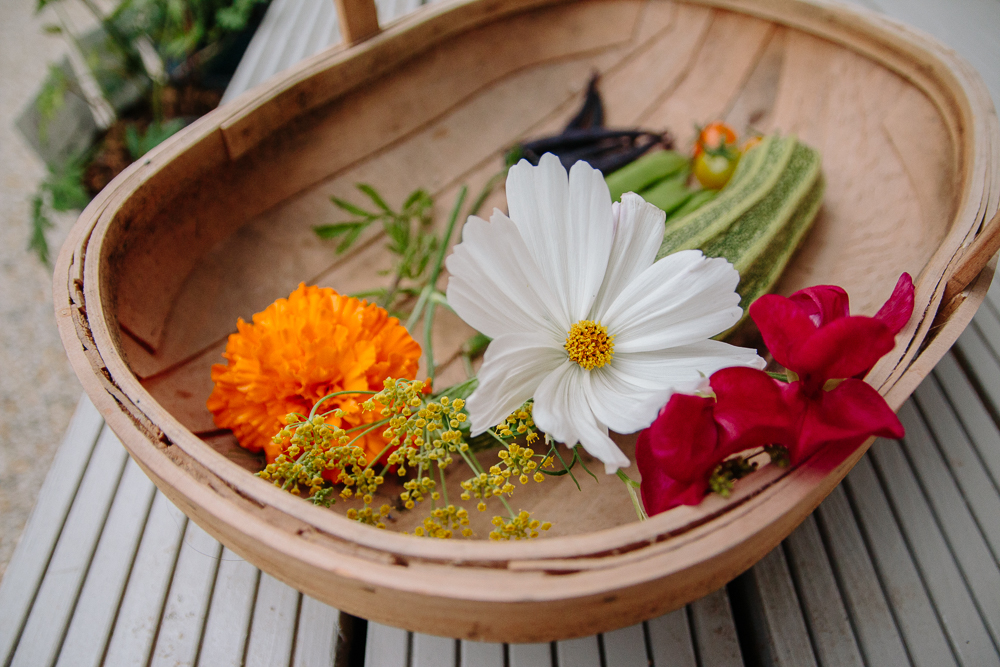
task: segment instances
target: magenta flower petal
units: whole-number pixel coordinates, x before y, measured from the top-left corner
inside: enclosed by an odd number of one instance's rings
[[[792,400],[800,405],[804,415],[797,447],[790,454],[793,463],[806,459],[814,452],[827,443],[843,441],[856,442],[875,436],[897,439],[904,436],[904,428],[883,398],[876,390],[862,380],[848,379],[832,390],[819,392],[818,396],[808,397],[800,389]]]
[[[914,303],[914,286],[911,276],[904,272],[899,278],[892,294],[874,317],[884,323],[894,336],[908,323],[912,314]]]
[[[822,285],[802,289],[787,298],[800,307],[810,318],[816,326],[822,326],[836,319],[849,316],[849,298],[845,290],[837,286]]]

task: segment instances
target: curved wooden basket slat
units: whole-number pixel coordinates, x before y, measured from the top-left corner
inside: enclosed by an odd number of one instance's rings
[[[793,132],[822,151],[829,193],[818,223],[779,288],[786,293],[809,284],[838,283],[849,289],[855,312],[874,313],[904,269],[917,276],[917,314],[869,379],[897,409],[967,325],[991,282],[1000,218],[1000,134],[991,101],[977,75],[950,51],[924,36],[874,14],[797,0],[707,0],[693,4],[654,0],[590,0],[585,2],[448,0],[417,12],[354,46],[330,49],[206,116],[126,170],[86,208],[60,254],[54,285],[57,319],[69,357],[89,394],[140,466],[181,509],[244,558],[300,590],[351,613],[424,632],[486,640],[540,641],[605,631],[657,615],[709,592],[746,569],[784,538],[839,482],[871,443],[850,451],[823,451],[792,471],[766,468],[740,482],[732,499],[713,498],[636,523],[621,488],[606,482],[581,495],[565,483],[548,482],[516,497],[540,517],[555,521],[557,535],[528,543],[430,541],[365,527],[289,495],[246,472],[258,463],[214,427],[203,403],[211,389],[208,368],[219,356],[238,316],[248,317],[305,279],[349,292],[372,285],[385,261],[374,231],[345,259],[312,238],[311,225],[333,219],[330,195],[349,196],[355,182],[372,181],[392,199],[423,186],[448,203],[463,182],[475,190],[495,171],[505,146],[559,127],[571,112],[591,70],[600,71],[610,124],[669,127],[681,134],[693,122],[723,116],[736,125]],[[470,330],[444,316],[434,344],[442,359],[455,352]],[[449,364],[438,384],[461,376],[459,363]],[[374,32],[360,14],[353,38]]]

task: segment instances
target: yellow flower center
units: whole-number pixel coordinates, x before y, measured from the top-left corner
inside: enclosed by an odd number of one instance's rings
[[[602,367],[611,361],[614,353],[614,335],[609,336],[606,328],[598,322],[587,320],[581,320],[570,327],[564,346],[570,359],[578,364],[586,370]]]

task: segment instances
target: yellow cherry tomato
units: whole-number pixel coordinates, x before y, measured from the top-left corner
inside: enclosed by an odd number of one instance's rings
[[[729,154],[714,154],[703,152],[694,159],[693,172],[696,178],[705,189],[719,190],[727,184],[735,170],[739,160],[739,154],[734,152]]]

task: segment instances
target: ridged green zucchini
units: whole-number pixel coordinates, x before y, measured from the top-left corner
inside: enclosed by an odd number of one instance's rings
[[[742,276],[765,252],[774,237],[786,226],[798,207],[799,203],[811,189],[819,175],[820,157],[817,151],[802,144],[795,144],[792,156],[774,187],[750,209],[745,212],[724,232],[700,245],[700,249],[708,256],[725,258],[730,261]]]
[[[764,139],[759,145],[744,156],[729,184],[711,201],[687,216],[673,220],[668,224],[657,258],[682,250],[699,248],[731,227],[739,217],[771,191],[783,174],[797,144],[795,137],[783,138],[772,135]]]
[[[749,305],[759,297],[771,291],[777,283],[792,257],[801,245],[820,208],[825,190],[825,179],[820,174],[813,182],[810,188],[801,200],[790,219],[770,241],[755,263],[745,270],[740,272],[741,279],[737,289],[741,296],[741,306],[744,310],[741,320],[730,331],[736,329],[747,318]]]

